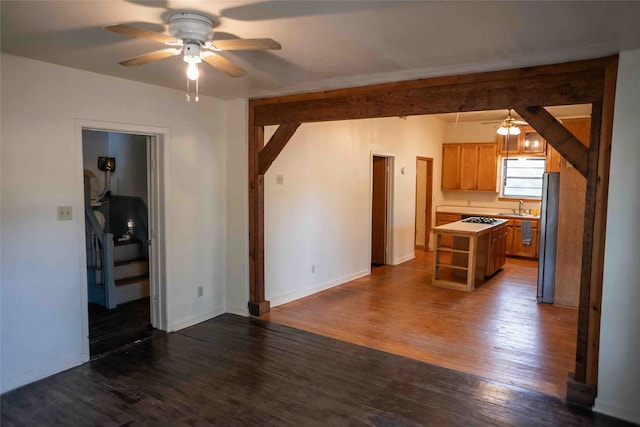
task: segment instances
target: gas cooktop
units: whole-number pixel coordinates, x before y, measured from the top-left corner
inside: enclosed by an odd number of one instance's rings
[[[483,224],[493,224],[497,222],[499,220],[489,217],[479,216],[481,217],[470,217],[462,220],[462,222],[474,223]]]

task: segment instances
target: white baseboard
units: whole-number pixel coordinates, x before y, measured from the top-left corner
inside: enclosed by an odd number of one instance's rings
[[[275,307],[325,290],[345,283],[370,274],[372,270],[367,269],[345,276],[331,280],[322,284],[312,286],[303,290],[298,291],[277,297],[272,297],[270,300],[271,307]]]
[[[171,332],[177,331],[211,319],[225,313],[225,308],[221,306],[213,308],[214,309],[198,315],[185,319],[175,322],[171,326],[168,330]]]
[[[227,306],[226,313],[233,314],[245,317],[249,316],[248,306],[246,304],[243,306],[237,306],[235,305]]]
[[[61,372],[83,364],[89,360],[84,354],[78,354],[67,358],[55,361],[39,367],[8,378],[6,376],[2,379],[1,392],[4,393],[14,389]]]
[[[395,258],[392,265],[397,265],[406,262],[415,258],[415,254],[413,251],[412,253],[405,255],[401,257]]]
[[[593,410],[596,412],[611,416],[627,421],[638,424],[640,424],[640,407],[636,406],[632,408],[628,408],[622,407],[620,405],[615,403],[605,402],[600,399],[596,399],[595,405]]]

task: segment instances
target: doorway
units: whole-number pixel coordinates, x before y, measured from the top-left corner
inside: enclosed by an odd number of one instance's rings
[[[416,161],[416,177],[415,230],[415,248],[427,251],[430,249],[430,240],[432,221],[432,202],[433,180],[433,159],[431,158],[417,156]]]
[[[155,333],[152,323],[153,306],[151,302],[153,270],[157,269],[150,254],[152,238],[149,225],[155,216],[152,202],[155,196],[152,190],[154,177],[150,174],[154,135],[135,134],[112,131],[82,129],[82,139],[85,228],[89,356],[95,357],[127,344],[149,337]]]
[[[392,227],[390,226],[392,214],[392,173],[393,157],[381,155],[372,155],[372,198],[371,221],[371,265],[376,266],[388,264],[392,264],[391,245]]]

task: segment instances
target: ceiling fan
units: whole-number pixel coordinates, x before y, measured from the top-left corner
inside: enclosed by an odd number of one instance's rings
[[[520,134],[520,130],[517,126],[526,126],[529,124],[522,120],[518,120],[511,115],[511,109],[509,109],[506,119],[500,121],[482,122],[482,124],[501,124],[497,129],[497,133],[501,135],[516,135]]]
[[[187,97],[189,101],[189,80],[196,81],[196,102],[197,100],[197,86],[199,75],[198,64],[203,61],[232,77],[240,77],[246,75],[245,70],[219,54],[223,51],[256,50],[279,50],[282,46],[276,41],[269,38],[218,40],[214,40],[214,21],[207,16],[196,12],[178,12],[169,17],[168,35],[163,34],[122,24],[105,25],[102,29],[111,32],[147,40],[166,45],[166,48],[127,59],[119,63],[124,66],[137,66],[183,54],[183,60],[188,64],[187,73]]]

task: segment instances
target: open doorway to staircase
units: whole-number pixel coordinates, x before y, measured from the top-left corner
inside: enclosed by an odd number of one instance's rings
[[[151,241],[149,228],[150,210],[150,146],[153,136],[109,131],[82,129],[85,220],[89,341],[90,356],[94,357],[122,346],[151,336],[155,331],[151,324],[150,247]]]

